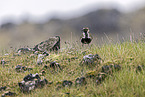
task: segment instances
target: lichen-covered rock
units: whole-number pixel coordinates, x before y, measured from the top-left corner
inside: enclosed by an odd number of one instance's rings
[[[98,54],[92,55],[94,54],[88,54],[90,55],[85,55],[83,58],[83,59],[80,64],[83,65],[84,64],[88,66],[97,65],[100,63],[101,59],[99,55]]]
[[[0,86],[0,91],[2,91],[6,89],[7,87],[6,86],[2,86],[1,88]]]
[[[105,80],[105,79],[107,76],[107,74],[105,73],[99,73],[97,77],[96,83],[98,84]]]
[[[35,46],[33,49],[33,50],[38,51],[56,51],[60,49],[60,37],[58,36],[54,36],[56,37],[50,37],[48,40],[44,41],[43,41]]]
[[[29,68],[25,66],[19,65],[18,64],[15,68],[16,71],[19,72],[27,71],[28,69],[28,71],[33,69],[31,68]]]
[[[48,81],[45,79],[41,80],[36,80],[35,83],[35,87],[37,88],[41,88],[45,86],[47,83],[48,85]]]
[[[34,74],[29,74],[22,79],[24,80],[18,83],[18,84],[20,88],[21,91],[25,93],[26,91],[27,93],[30,92],[32,90],[34,90],[36,88],[41,88],[45,86],[47,83],[48,85],[48,81],[45,79],[41,80],[40,75],[39,77],[38,73]]]
[[[38,73],[34,74],[29,74],[22,79],[25,81],[25,82],[34,80],[35,79],[39,79],[40,81],[40,75],[39,77]]]
[[[38,54],[37,63],[37,65],[39,65],[43,63],[43,59],[47,56],[49,56],[48,52],[44,51],[42,54]]]
[[[28,82],[23,81],[21,82],[18,83],[18,84],[20,88],[21,91],[24,92],[30,92],[30,91],[35,89],[35,81],[26,81]]]
[[[26,71],[27,69],[27,67],[19,65],[18,64],[15,68],[15,69],[17,72]]]
[[[75,81],[75,85],[83,85],[87,84],[86,79],[85,77],[79,77],[81,78],[77,78]]]
[[[5,92],[5,93],[1,95],[1,97],[14,96],[16,96],[16,93],[8,91]]]
[[[72,83],[74,82],[65,80],[62,82],[62,86],[64,87],[68,87],[72,86]]]
[[[51,67],[49,68],[57,69],[61,69],[60,65],[58,65],[60,64],[55,61],[54,61],[52,62],[51,62],[49,66]]]
[[[121,68],[121,66],[116,64],[114,65],[115,64],[112,64],[108,65],[102,66],[102,71],[101,72],[107,73],[111,73],[111,72],[120,70]]]
[[[43,63],[44,55],[40,54],[38,54],[37,63],[37,65],[41,65]]]
[[[102,72],[107,73],[111,72],[112,70],[111,66],[107,65],[103,66],[102,67]]]

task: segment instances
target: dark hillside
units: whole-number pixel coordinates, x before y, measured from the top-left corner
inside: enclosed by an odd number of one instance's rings
[[[1,35],[1,40],[2,38],[7,39],[6,45],[8,41],[9,42],[15,44],[22,44],[33,45],[52,36],[59,35],[61,36],[62,41],[68,41],[77,39],[77,42],[80,38],[81,32],[82,27],[88,27],[90,28],[90,32],[95,38],[93,39],[97,39],[97,43],[102,43],[99,41],[103,38],[105,40],[106,40],[106,36],[111,37],[113,41],[121,41],[123,36],[125,38],[134,33],[135,37],[136,36],[140,33],[144,33],[145,31],[145,8],[132,12],[128,13],[123,13],[116,9],[101,9],[94,11],[91,12],[83,16],[78,17],[69,19],[62,19],[54,17],[48,21],[44,23],[32,23],[26,20],[20,24],[16,25],[16,24],[10,22],[2,24],[0,29],[0,33],[6,34],[8,35]],[[20,43],[15,43],[18,42]]]

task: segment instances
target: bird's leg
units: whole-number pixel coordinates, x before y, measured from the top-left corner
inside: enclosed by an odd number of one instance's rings
[[[90,44],[88,44],[89,50],[91,48]]]

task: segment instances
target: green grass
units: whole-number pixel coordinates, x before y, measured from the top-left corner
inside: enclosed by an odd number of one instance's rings
[[[70,93],[70,97],[125,97],[143,97],[145,94],[145,71],[140,72],[136,72],[136,67],[139,65],[145,65],[145,44],[142,40],[138,42],[127,42],[112,44],[105,44],[101,46],[92,45],[92,46],[83,48],[76,44],[71,46],[72,45],[64,46],[66,48],[62,50],[56,54],[54,53],[50,53],[50,56],[46,57],[45,59],[58,62],[62,67],[64,69],[61,71],[55,71],[52,69],[46,70],[46,74],[43,76],[49,81],[53,81],[53,84],[44,86],[42,89],[36,89],[30,93],[27,94],[21,93],[18,84],[19,81],[20,83],[23,79],[23,77],[30,73],[40,73],[44,65],[38,66],[36,64],[37,57],[31,58],[30,58],[29,54],[18,56],[13,57],[11,52],[11,54],[7,56],[4,56],[4,49],[2,54],[1,55],[0,59],[4,58],[8,62],[5,67],[0,66],[0,86],[5,86],[10,87],[6,89],[9,90],[13,92],[16,92],[17,96],[26,97],[67,97],[69,96],[65,93]],[[100,66],[112,64],[118,64],[123,68],[119,71],[115,72],[114,71],[112,75],[108,75],[107,77],[101,84],[97,85],[93,79],[89,78],[85,79],[87,80],[87,84],[82,86],[76,86],[75,87],[74,82],[77,77],[85,76],[86,73],[92,71],[98,71],[100,70],[96,67],[90,68],[85,66],[81,67],[79,64],[81,61],[84,55],[91,54],[96,54],[96,53],[100,55],[100,56],[103,60]],[[69,80],[73,81],[73,83],[72,87],[64,87],[58,90],[56,89],[57,87],[56,82],[58,81],[62,81],[64,80]],[[25,66],[31,67],[34,69],[31,71],[26,71],[25,73],[21,72],[22,73],[17,73],[15,70],[15,66],[19,64],[21,64]],[[84,73],[81,72],[82,68],[84,69]],[[1,94],[6,91],[0,91]],[[78,57],[75,60],[74,57]],[[45,65],[49,65],[49,63],[47,64],[43,64]]]

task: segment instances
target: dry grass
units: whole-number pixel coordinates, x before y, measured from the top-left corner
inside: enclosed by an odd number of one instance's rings
[[[53,81],[53,84],[44,86],[44,88],[40,89],[36,89],[30,93],[27,94],[21,93],[18,84],[18,82],[22,81],[24,76],[25,76],[30,73],[40,73],[42,69],[43,65],[49,65],[49,62],[48,64],[44,64],[40,66],[37,66],[36,63],[37,56],[33,58],[30,58],[29,54],[13,57],[12,52],[10,55],[6,56],[5,57],[4,53],[9,51],[2,50],[4,52],[0,54],[2,55],[0,59],[4,58],[8,63],[4,67],[0,66],[0,86],[6,86],[10,88],[6,90],[9,90],[17,93],[17,96],[28,97],[66,97],[69,95],[65,93],[70,93],[69,97],[96,97],[100,96],[113,97],[111,96],[120,97],[132,97],[136,96],[139,97],[143,97],[145,94],[145,82],[144,71],[136,73],[136,67],[139,65],[145,65],[145,46],[144,42],[141,41],[137,42],[127,42],[112,44],[105,44],[101,46],[91,45],[93,46],[81,48],[77,43],[75,43],[71,45],[67,45],[63,46],[66,48],[60,50],[57,54],[51,52],[49,56],[44,59],[47,59],[51,61],[55,61],[59,63],[63,69],[62,71],[54,71],[53,69],[47,70],[46,69],[46,74],[43,76],[49,81]],[[112,64],[118,64],[122,67],[122,71],[115,72],[111,75],[110,75],[99,85],[97,85],[93,79],[87,78],[87,84],[83,86],[80,86],[76,87],[73,83],[72,87],[65,87],[58,90],[55,88],[57,88],[56,81],[70,80],[74,82],[77,77],[85,76],[86,72],[97,70],[99,70],[95,67],[93,68],[89,68],[85,66],[81,67],[79,64],[82,59],[84,55],[91,54],[96,54],[96,53],[100,55],[100,57],[104,60],[100,65],[100,66]],[[31,67],[34,69],[31,71],[27,71],[24,73],[17,73],[15,70],[15,66],[19,64],[23,64],[22,65]],[[82,75],[82,68],[84,69],[84,73]],[[72,58],[77,57],[76,60]],[[1,94],[5,91],[2,91]]]

